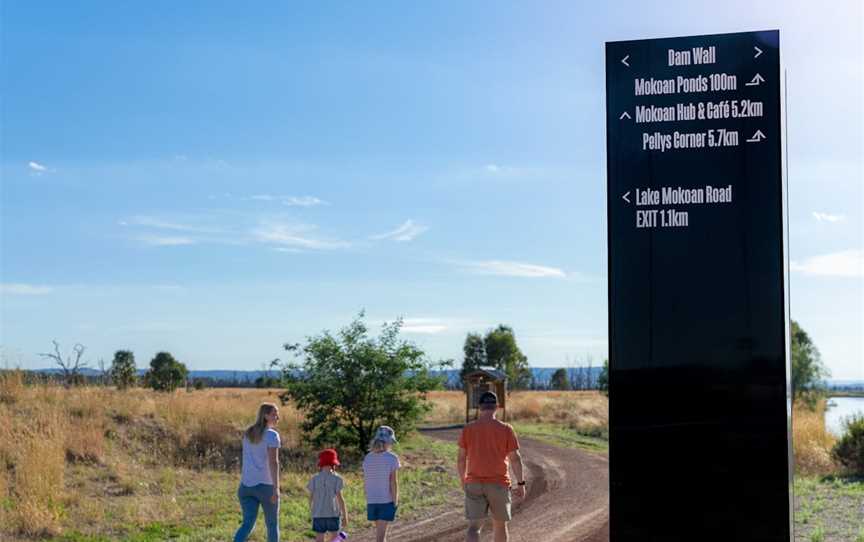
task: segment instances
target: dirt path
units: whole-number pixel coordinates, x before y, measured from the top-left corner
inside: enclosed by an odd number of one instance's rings
[[[528,490],[525,500],[514,499],[514,516],[510,526],[510,542],[536,542],[550,540],[573,542],[608,542],[608,462],[605,457],[574,449],[564,449],[527,438],[519,441],[527,470]],[[461,501],[454,509],[442,511],[429,517],[409,522],[396,521],[388,538],[394,542],[463,542],[466,525]],[[429,436],[454,441],[458,438],[459,430],[448,429],[425,432]],[[483,527],[482,542],[491,541],[491,522]],[[358,542],[375,541],[366,534],[354,538]]]

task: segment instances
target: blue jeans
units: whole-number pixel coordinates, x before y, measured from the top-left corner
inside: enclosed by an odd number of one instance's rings
[[[242,524],[235,535],[234,542],[246,542],[256,523],[259,504],[263,509],[267,534],[267,542],[279,542],[278,513],[278,504],[273,504],[271,500],[273,493],[273,485],[261,484],[249,487],[239,484],[238,495],[242,511],[243,519]]]

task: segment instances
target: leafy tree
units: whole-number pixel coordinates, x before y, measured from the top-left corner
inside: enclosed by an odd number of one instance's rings
[[[605,359],[603,365],[602,370],[598,376],[597,383],[598,389],[603,393],[608,396],[609,392],[608,382],[609,374],[609,366],[608,359]]]
[[[295,356],[295,361],[282,363],[286,391],[280,396],[283,402],[292,401],[307,415],[301,426],[306,440],[319,447],[336,445],[350,447],[365,453],[376,428],[383,424],[393,427],[398,433],[411,430],[431,407],[426,397],[427,392],[441,387],[441,379],[432,376],[429,371],[446,364],[427,362],[424,352],[412,343],[400,340],[401,319],[385,325],[377,338],[370,337],[362,311],[354,321],[334,335],[327,331],[307,339],[306,344],[285,344],[284,348]]]
[[[807,333],[800,326],[794,319],[791,323],[791,382],[794,402],[803,400],[811,409],[815,404],[816,400],[823,390],[823,382],[830,374],[828,370],[822,363],[820,352]]]
[[[159,352],[150,362],[150,370],[145,374],[144,379],[145,385],[157,391],[166,391],[171,392],[184,385],[188,374],[188,370],[184,364],[176,360],[170,353],[164,352]]]
[[[558,368],[553,374],[551,378],[550,385],[553,390],[570,390],[570,385],[566,369],[562,368]]]
[[[111,379],[118,389],[123,390],[135,385],[136,379],[136,366],[133,352],[126,350],[119,350],[115,352],[109,372]]]
[[[468,333],[463,346],[463,351],[464,355],[462,369],[460,373],[460,381],[464,381],[465,374],[487,365],[486,351],[483,337],[477,333]]]
[[[256,388],[274,388],[279,387],[281,383],[280,378],[273,376],[266,375],[262,375],[255,379],[254,383]]]
[[[521,351],[517,345],[515,335],[511,327],[502,324],[486,333],[484,341],[487,363],[506,374],[512,389],[525,389],[530,385],[532,377],[527,358]]]

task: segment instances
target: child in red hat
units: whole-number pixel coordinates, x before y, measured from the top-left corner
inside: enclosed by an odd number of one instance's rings
[[[318,461],[319,473],[312,477],[307,486],[312,519],[312,528],[316,535],[316,542],[324,542],[327,532],[334,536],[348,523],[347,509],[341,491],[344,486],[344,479],[334,471],[340,464],[337,453],[335,449],[326,449],[320,452]]]

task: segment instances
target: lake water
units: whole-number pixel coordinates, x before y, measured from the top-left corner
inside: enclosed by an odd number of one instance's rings
[[[830,397],[828,403],[830,405],[825,415],[826,427],[828,431],[837,436],[841,436],[844,430],[842,420],[855,414],[864,415],[864,398],[856,397]]]

